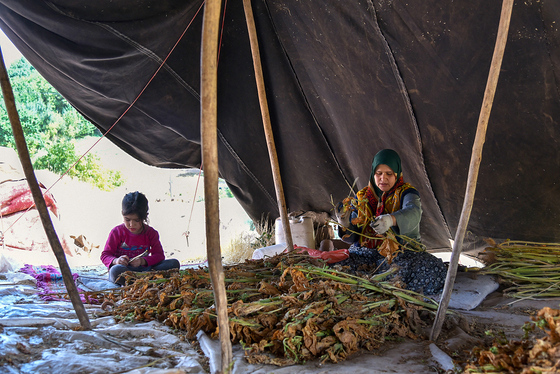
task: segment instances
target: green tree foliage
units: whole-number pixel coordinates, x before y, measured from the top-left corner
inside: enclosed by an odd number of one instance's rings
[[[80,160],[80,156],[76,154],[73,142],[61,142],[53,145],[49,148],[49,152],[37,158],[33,165],[37,169],[47,169],[61,174],[68,171],[67,175],[89,183],[97,187],[102,190],[109,191],[116,187],[120,186],[125,182],[120,171],[108,170],[102,168],[98,157],[94,154],[88,153]]]
[[[16,100],[16,104],[28,146],[32,154],[41,149],[47,149],[56,143],[72,140],[99,133],[93,125],[79,114],[64,98],[61,94],[54,89],[25,59],[21,59],[11,65],[8,72]],[[14,142],[11,127],[5,107],[3,105],[0,110],[0,145],[14,147]]]
[[[84,118],[66,101],[62,95],[51,86],[27,60],[22,58],[10,66],[8,72],[16,101],[16,105],[28,147],[36,169],[47,169],[60,174],[65,173],[79,158],[75,151],[73,141],[87,136],[100,135],[98,130],[88,121]],[[119,172],[104,170],[100,165],[99,158],[91,154],[87,154],[67,175],[93,184],[102,189],[107,190],[120,185],[124,182]],[[0,105],[0,145],[15,148],[11,127],[5,106]]]

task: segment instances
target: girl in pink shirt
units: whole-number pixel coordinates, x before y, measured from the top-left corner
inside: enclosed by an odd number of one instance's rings
[[[160,242],[158,232],[147,224],[148,210],[148,201],[144,194],[137,192],[132,192],[125,195],[122,202],[122,212],[124,223],[115,227],[111,231],[101,256],[101,261],[109,268],[109,280],[120,285],[124,285],[124,278],[118,276],[125,271],[143,272],[153,270],[167,270],[181,267],[177,259],[165,259],[164,251]]]

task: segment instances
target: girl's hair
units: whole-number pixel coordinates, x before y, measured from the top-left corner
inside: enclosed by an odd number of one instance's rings
[[[149,207],[148,206],[148,201],[145,195],[137,191],[135,192],[131,192],[125,195],[122,201],[122,215],[136,214],[143,221],[147,221]]]

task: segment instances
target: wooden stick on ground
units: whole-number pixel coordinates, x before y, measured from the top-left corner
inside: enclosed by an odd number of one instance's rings
[[[47,206],[35,176],[15,102],[14,96],[5,65],[2,53],[0,48],[0,81],[7,111],[12,128],[18,154],[26,178],[45,231],[52,249],[58,262],[65,286],[81,326],[85,330],[91,330],[91,325],[73,278],[62,247],[56,233],[49,215]]]
[[[218,162],[217,133],[217,81],[219,24],[222,0],[207,0],[205,5],[202,36],[201,77],[201,121],[202,157],[204,168],[204,178],[207,252],[208,261],[218,319],[219,337],[221,345],[221,373],[229,372],[232,361],[232,347],[230,335],[224,272],[221,257],[219,229],[219,205],[218,182],[219,175]]]
[[[246,18],[252,54],[256,82],[264,129],[271,165],[279,209],[288,251],[293,251],[294,248],[290,225],[287,213],[285,198],[281,177],[278,158],[275,145],[266,95],[266,91],[263,77],[261,59],[253,13],[250,0],[243,0],[243,4]]]
[[[449,303],[456,276],[459,258],[461,251],[466,230],[472,209],[481,159],[488,121],[490,115],[507,39],[508,32],[513,5],[513,0],[504,0],[503,2],[497,38],[482,106],[478,122],[477,130],[473,147],[468,177],[464,202],[453,246],[450,263],[442,296],[431,333],[430,340],[436,340],[441,331]]]

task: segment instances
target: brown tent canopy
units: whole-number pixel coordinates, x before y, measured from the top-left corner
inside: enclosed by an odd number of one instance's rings
[[[476,0],[447,2],[418,0],[328,0],[316,2],[288,0],[255,0],[253,4],[274,133],[288,210],[330,211],[331,203],[347,196],[355,179],[357,188],[367,184],[373,155],[381,148],[393,148],[401,154],[405,178],[419,189],[423,204],[422,237],[430,248],[447,247],[456,230],[462,205],[472,145],[496,36],[501,3]],[[104,133],[132,103],[169,55],[168,59],[134,105],[107,135],[125,151],[148,164],[164,167],[200,167],[200,48],[203,1],[165,0],[77,1],[0,0],[0,27],[43,76]],[[560,3],[545,0],[515,3],[508,40],[492,110],[469,230],[476,235],[525,240],[560,241],[560,106],[558,82],[560,63]],[[268,214],[273,218],[279,215],[258,102],[248,36],[241,2],[226,2],[219,60],[218,132],[220,173],[250,216],[256,219]]]

